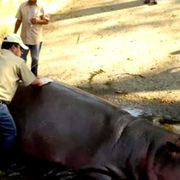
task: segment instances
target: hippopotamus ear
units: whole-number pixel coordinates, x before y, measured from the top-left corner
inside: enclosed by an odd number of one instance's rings
[[[168,141],[166,142],[166,146],[170,151],[175,152],[180,152],[180,149],[175,143]]]

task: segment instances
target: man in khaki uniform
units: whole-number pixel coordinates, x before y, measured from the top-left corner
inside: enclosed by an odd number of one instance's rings
[[[17,20],[15,24],[14,33],[18,33],[17,32],[19,28],[22,23],[21,33],[21,37],[24,43],[29,47],[31,58],[31,71],[37,76],[39,56],[40,51],[42,44],[43,39],[42,36],[43,25],[48,24],[49,20],[50,19],[48,14],[46,14],[43,7],[38,5],[36,0],[29,0],[25,2],[24,2],[20,5],[16,15]],[[22,58],[26,61],[27,59],[28,50],[23,50]]]
[[[0,155],[4,153],[6,150],[10,150],[13,148],[13,144],[15,140],[16,134],[17,136],[16,126],[12,117],[7,107],[7,104],[10,103],[17,89],[20,79],[24,84],[26,86],[30,85],[35,86],[41,86],[50,82],[52,82],[52,80],[47,78],[37,78],[27,67],[23,59],[21,58],[20,57],[22,53],[22,48],[24,49],[28,49],[28,48],[22,41],[22,40],[19,35],[13,33],[8,35],[4,38],[1,46],[0,55],[0,135],[1,139],[0,144]]]

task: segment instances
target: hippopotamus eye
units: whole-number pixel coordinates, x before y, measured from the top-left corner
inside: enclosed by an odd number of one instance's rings
[[[167,141],[166,144],[166,146],[170,151],[175,152],[180,152],[180,151],[179,147],[175,144],[171,142]]]

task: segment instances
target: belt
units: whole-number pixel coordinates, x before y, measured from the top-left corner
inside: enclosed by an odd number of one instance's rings
[[[0,100],[0,104],[7,104],[7,102]]]

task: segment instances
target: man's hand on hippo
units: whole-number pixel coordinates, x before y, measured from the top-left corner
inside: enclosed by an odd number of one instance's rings
[[[53,82],[53,80],[49,78],[44,77],[40,77],[42,78],[39,78],[42,83],[42,85],[45,85],[49,83]]]

